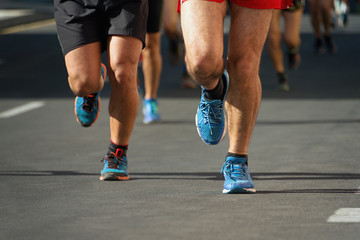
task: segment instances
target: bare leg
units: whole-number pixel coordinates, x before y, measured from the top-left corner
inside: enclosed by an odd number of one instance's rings
[[[188,1],[182,4],[181,21],[183,31],[183,35],[186,48],[186,54],[185,59],[187,66],[187,70],[194,80],[207,89],[214,89],[224,71],[225,67],[223,59],[223,21],[225,17],[227,8],[227,0],[222,3],[217,3],[205,1]]]
[[[299,9],[295,11],[289,12],[284,11],[283,14],[285,22],[284,40],[287,47],[290,48],[296,48],[300,46],[301,42],[300,34],[301,22],[303,12],[303,8]]]
[[[325,33],[326,36],[330,36],[331,24],[331,12],[333,4],[333,0],[322,0],[320,1],[321,7],[321,12],[322,22],[324,27]]]
[[[159,86],[160,80],[160,76],[162,68],[162,58],[160,50],[161,35],[159,31],[158,33],[148,33],[146,36],[146,46],[143,52],[143,68],[145,88],[145,99],[153,99],[157,98],[157,94]]]
[[[139,97],[137,89],[137,70],[138,62],[142,47],[142,42],[138,39],[131,37],[112,36],[109,38],[108,49],[108,61],[109,65],[108,74],[112,90],[109,105],[110,123],[111,141],[118,145],[128,145],[135,121],[139,104]]]
[[[178,29],[179,17],[177,12],[176,11],[177,4],[178,0],[164,0],[163,5],[163,25],[165,32],[165,33],[169,38],[173,40],[177,38],[179,33]]]
[[[84,97],[90,94],[99,92],[103,88],[104,82],[100,75],[101,51],[99,42],[96,42],[82,46],[66,54],[65,58],[65,62],[68,73],[68,79],[69,85],[71,89],[76,96]]]
[[[322,37],[321,32],[321,11],[320,0],[309,0],[309,4],[310,10],[311,21],[315,37],[318,39],[319,39]]]
[[[281,10],[275,10],[274,13],[271,23],[270,29],[268,35],[268,42],[267,46],[269,54],[276,72],[277,73],[284,73],[285,70],[283,60],[283,54],[281,42],[282,37],[281,28],[280,24]]]
[[[262,51],[272,18],[273,10],[260,10],[245,8],[232,4],[230,8],[230,12],[232,18],[229,37],[228,64],[228,68],[230,77],[230,83],[226,108],[228,115],[228,126],[230,143],[229,152],[240,154],[247,154],[250,140],[255,123],[261,99],[261,85],[258,73],[260,63],[260,59]]]

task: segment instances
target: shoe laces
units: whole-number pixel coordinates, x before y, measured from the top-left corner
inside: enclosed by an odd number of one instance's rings
[[[221,122],[222,116],[222,112],[223,106],[221,103],[221,101],[214,101],[210,103],[205,101],[202,101],[199,106],[199,110],[202,112],[205,123],[207,123],[209,126],[211,134],[212,134],[211,125],[212,124],[220,124]]]
[[[114,169],[118,168],[118,166],[119,164],[125,166],[127,166],[127,161],[121,156],[114,155],[116,154],[112,152],[109,153],[100,161],[104,163],[106,161],[108,164],[108,168],[112,168]]]
[[[88,112],[89,112],[93,111],[94,107],[96,104],[96,95],[89,95],[86,97],[84,97],[84,100],[82,104],[82,109],[83,109]]]
[[[235,181],[238,180],[248,180],[246,176],[246,169],[245,171],[246,165],[240,162],[241,161],[231,160],[232,161],[226,160],[222,168],[221,173],[225,173],[230,178]]]

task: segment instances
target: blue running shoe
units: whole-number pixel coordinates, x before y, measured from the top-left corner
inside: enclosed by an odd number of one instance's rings
[[[202,94],[200,103],[198,107],[196,116],[195,117],[195,125],[196,123],[198,133],[202,139],[206,144],[213,145],[218,144],[222,140],[226,133],[227,125],[225,110],[225,100],[227,95],[229,83],[229,78],[227,73],[225,69],[222,79],[224,83],[224,89],[225,93],[222,100],[206,100],[204,96],[206,89],[202,88]]]
[[[100,180],[108,181],[129,180],[128,168],[127,163],[127,158],[122,149],[118,149],[116,153],[111,152],[107,154],[103,160],[101,161],[104,163],[104,167],[101,172]]]
[[[160,117],[158,109],[157,101],[154,99],[145,99],[143,103],[143,112],[144,116],[143,123],[146,124],[156,123],[160,121]]]
[[[101,108],[100,92],[97,92],[99,93],[89,95],[86,97],[81,97],[77,96],[75,99],[75,115],[78,122],[84,127],[90,127],[97,119],[99,115]],[[106,68],[104,64],[101,64],[101,75],[105,81],[106,75]]]
[[[223,173],[225,179],[223,193],[229,194],[234,193],[254,193],[256,192],[254,183],[250,177],[250,173],[246,164],[246,159],[242,158],[238,158],[230,156],[228,156],[222,168],[221,173]]]

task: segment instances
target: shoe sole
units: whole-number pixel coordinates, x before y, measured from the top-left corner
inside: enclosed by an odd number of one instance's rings
[[[105,173],[101,175],[100,178],[101,181],[120,181],[129,180],[129,176],[123,175],[125,174],[118,175],[115,173]]]
[[[143,119],[143,123],[147,125],[156,124],[161,123],[161,120],[149,121],[144,121]]]
[[[227,194],[252,194],[256,192],[256,189],[254,188],[235,188],[237,189],[226,190],[228,189],[223,189],[222,193]]]
[[[86,124],[80,121],[80,120],[77,115],[76,106],[77,99],[78,97],[75,98],[74,105],[75,116],[77,121],[81,126],[85,127],[89,127],[93,125],[97,120],[99,116],[101,109],[101,100],[99,95],[98,105],[99,109],[96,117],[94,121],[90,124]]]
[[[101,66],[104,70],[104,75],[103,77],[102,75],[104,82],[107,76],[107,69],[105,65],[106,64],[101,63]]]

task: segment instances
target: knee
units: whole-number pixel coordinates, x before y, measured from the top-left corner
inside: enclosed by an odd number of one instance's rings
[[[68,81],[71,89],[73,93],[77,96],[81,96],[83,97],[93,93],[97,92],[100,87],[100,73],[99,76],[95,76],[85,75],[76,74],[74,75],[69,75]]]
[[[233,81],[240,84],[249,84],[253,79],[258,77],[260,59],[258,59],[252,55],[242,55],[244,56],[239,56],[234,58],[232,57],[228,57],[227,66],[228,64],[228,71],[232,78],[237,79],[239,80],[237,81]]]
[[[131,90],[137,89],[136,75],[137,73],[137,67],[132,64],[122,64],[120,65],[116,65],[116,66],[112,68],[112,74],[109,73],[109,79],[111,84],[112,90],[117,91],[123,91],[125,92]]]
[[[268,38],[268,47],[279,46],[281,45],[281,32],[277,31],[271,31],[270,33],[269,31]]]
[[[300,45],[301,41],[300,37],[298,36],[285,35],[284,38],[285,45],[289,48],[298,47],[296,46]]]
[[[211,76],[216,75],[216,72],[219,66],[219,65],[223,65],[223,61],[222,57],[218,57],[210,53],[206,54],[202,54],[186,55],[186,64],[188,72],[197,79],[201,80],[205,80]]]
[[[173,19],[175,20],[168,20],[163,22],[163,26],[165,34],[171,38],[169,39],[173,39],[177,37],[178,33],[177,26],[178,24],[177,19]]]
[[[157,39],[152,40],[154,41],[148,41],[146,42],[146,46],[143,50],[142,53],[145,58],[149,58],[150,59],[161,56],[160,47],[160,41]]]

